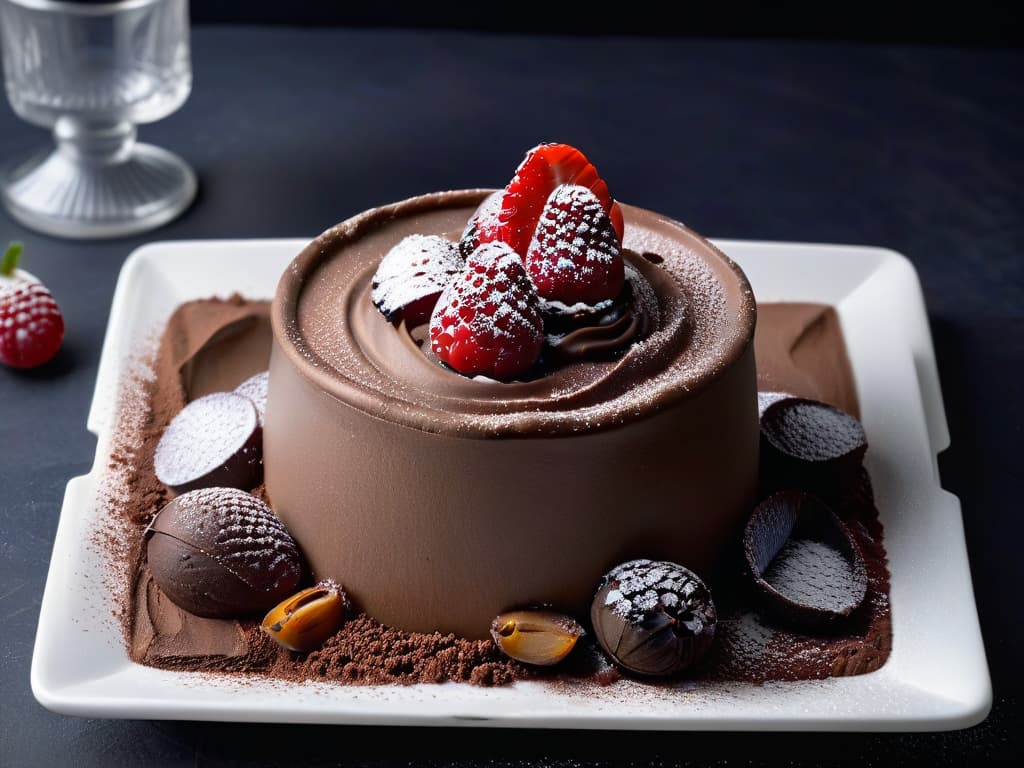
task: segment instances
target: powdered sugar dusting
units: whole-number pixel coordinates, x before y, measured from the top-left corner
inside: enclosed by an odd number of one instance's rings
[[[182,530],[189,533],[188,543],[214,557],[229,571],[255,588],[261,589],[268,585],[275,589],[284,581],[296,582],[299,557],[295,542],[278,517],[264,502],[247,492],[228,488],[207,488],[186,493],[174,500],[173,509],[178,525],[175,530],[180,538]],[[253,585],[246,576],[253,573],[267,574],[265,584]],[[162,511],[151,527],[160,531]]]
[[[170,486],[182,485],[202,477],[215,470],[241,449],[258,427],[258,416],[256,408],[248,398],[234,393],[213,393],[189,403],[172,421],[161,438],[154,457],[155,471],[160,480]]]
[[[800,604],[823,610],[841,612],[860,602],[864,594],[864,579],[854,569],[848,557],[826,543],[808,539],[789,539],[774,558],[763,575],[763,579],[785,597]]]
[[[463,268],[463,259],[457,244],[438,236],[413,234],[404,238],[384,256],[373,278],[372,302],[389,318],[399,313],[405,307],[423,298],[440,293],[444,288]]]
[[[243,382],[234,390],[236,394],[242,395],[250,399],[256,407],[261,427],[265,418],[269,377],[269,371],[264,371],[254,375]]]
[[[341,224],[314,241],[308,249],[324,258],[313,274],[305,274],[296,316],[285,318],[284,333],[310,366],[338,381],[340,390],[351,392],[357,406],[426,431],[482,436],[585,432],[623,424],[699,389],[728,366],[751,336],[755,306],[747,284],[717,262],[721,259],[706,243],[677,224],[646,213],[629,215],[623,243],[627,272],[636,264],[644,274],[651,271],[653,291],[644,288],[643,299],[654,306],[655,329],[616,359],[597,362],[570,363],[543,377],[544,394],[540,396],[537,382],[525,385],[463,379],[478,388],[454,402],[414,365],[378,354],[359,328],[360,307],[381,254],[410,233],[436,233],[455,243],[480,199],[465,193],[444,193],[466,196],[467,207],[438,210],[414,199],[406,202],[407,216],[400,207],[387,210],[387,223],[366,240],[358,218]],[[346,307],[327,320],[317,307]],[[653,267],[643,253],[657,254],[660,264]],[[452,419],[452,406],[459,408],[459,418]],[[438,376],[459,376],[440,370]],[[420,354],[413,344],[408,354]]]

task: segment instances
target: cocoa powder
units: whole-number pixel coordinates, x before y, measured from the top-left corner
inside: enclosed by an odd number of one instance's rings
[[[175,670],[217,672],[244,678],[268,677],[290,681],[316,680],[345,685],[403,685],[455,681],[481,685],[503,685],[523,678],[587,681],[603,687],[621,677],[587,636],[559,669],[538,671],[504,657],[490,641],[472,641],[449,635],[409,633],[385,626],[356,611],[322,648],[306,655],[285,651],[261,631],[256,619],[241,622],[195,618],[162,597],[147,570],[143,546],[145,526],[172,496],[153,473],[153,455],[161,433],[186,402],[214,385],[231,388],[265,367],[270,345],[267,302],[251,302],[235,297],[185,303],[173,314],[152,357],[122,384],[119,416],[109,460],[106,499],[107,523],[95,536],[109,556],[118,615],[131,658],[138,663]],[[860,609],[832,633],[807,634],[763,619],[752,610],[746,578],[737,563],[709,581],[720,611],[718,634],[712,650],[690,677],[695,681],[754,682],[813,679],[870,672],[883,665],[890,652],[889,577],[880,523],[868,475],[862,470],[856,484],[841,498],[828,500],[852,531],[866,559],[869,580],[868,595]],[[796,347],[803,327],[771,305],[775,311],[763,314],[757,334],[774,348]],[[817,329],[812,337],[834,350],[843,341],[832,310],[805,308],[800,317]],[[806,371],[787,376],[786,366],[775,360],[771,372],[771,385],[814,396],[806,387]],[[836,385],[847,408],[853,384],[845,379]],[[245,358],[222,364],[233,349],[245,349]],[[201,360],[219,360],[216,376],[204,369]],[[189,383],[203,381],[202,391],[188,392]],[[263,487],[252,491],[265,500]],[[228,344],[233,333],[240,343]]]

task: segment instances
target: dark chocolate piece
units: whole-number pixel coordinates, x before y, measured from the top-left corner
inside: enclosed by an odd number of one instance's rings
[[[206,488],[187,493],[172,500],[157,515],[147,530],[147,554],[150,569],[158,586],[179,607],[199,617],[238,617],[266,611],[295,591],[301,576],[301,560],[296,544],[283,524],[266,504],[251,494],[233,488]]]
[[[480,231],[493,232],[499,224],[498,218],[501,211],[504,191],[497,190],[486,197],[470,217],[459,240],[459,249],[464,259],[468,259],[471,254],[480,244]]]
[[[850,615],[863,602],[867,587],[866,567],[860,550],[850,531],[832,510],[817,497],[798,491],[784,491],[770,496],[756,507],[744,531],[743,550],[762,606],[766,612],[785,621],[812,626],[839,620]]]
[[[634,560],[617,566],[605,576],[591,606],[591,618],[595,635],[600,645],[617,664],[634,673],[649,676],[668,676],[683,672],[701,658],[713,642],[717,620],[717,613],[708,588],[693,572],[675,563],[644,560]]]
[[[262,482],[262,431],[256,406],[248,397],[234,393],[214,393],[193,401],[179,412],[164,431],[154,455],[154,468],[158,479],[177,493],[215,486],[250,489]]]
[[[265,417],[269,377],[269,371],[264,371],[254,375],[243,382],[235,388],[234,392],[249,398],[256,407],[260,426],[263,426]]]
[[[405,320],[406,326],[411,328],[428,321],[442,291],[463,269],[464,261],[456,244],[439,236],[414,234],[402,239],[384,256],[373,277],[371,299],[373,304],[390,321]]]
[[[856,476],[867,448],[866,434],[859,421],[844,411],[816,400],[793,397],[782,397],[763,408],[761,418],[762,454],[762,475],[771,489],[793,487],[832,497],[844,491]]]

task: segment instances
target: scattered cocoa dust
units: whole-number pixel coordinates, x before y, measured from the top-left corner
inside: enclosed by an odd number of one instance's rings
[[[449,635],[409,633],[385,626],[362,613],[354,613],[322,648],[309,654],[295,654],[280,647],[251,620],[241,622],[198,619],[160,598],[144,559],[144,532],[149,521],[172,496],[153,474],[153,455],[162,431],[188,400],[181,369],[208,343],[223,343],[223,328],[253,315],[265,320],[269,304],[235,297],[185,303],[172,316],[153,356],[122,384],[118,420],[108,466],[108,486],[104,495],[110,520],[94,537],[107,554],[114,579],[111,589],[120,599],[116,612],[132,660],[153,667],[297,681],[314,680],[350,685],[402,685],[456,681],[488,686],[529,678],[588,680],[599,686],[611,684],[623,674],[609,664],[589,635],[557,671],[538,671],[506,658],[489,641],[472,641]],[[838,633],[807,635],[771,623],[753,612],[738,565],[712,582],[720,613],[719,635],[713,650],[691,674],[693,680],[753,682],[812,679],[866,673],[879,668],[888,657],[892,640],[888,599],[889,579],[881,526],[866,471],[852,493],[831,503],[851,528],[865,556],[869,575],[868,599]],[[240,371],[237,384],[253,372]],[[252,491],[265,499],[262,485]],[[160,609],[159,622],[148,614]]]

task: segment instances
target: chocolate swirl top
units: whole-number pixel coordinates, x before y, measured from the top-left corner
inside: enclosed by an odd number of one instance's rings
[[[415,334],[398,333],[370,302],[371,279],[379,261],[390,248],[408,234],[436,234],[457,240],[467,221],[488,190],[462,190],[425,195],[363,213],[328,230],[303,250],[283,273],[271,310],[276,342],[313,383],[358,409],[426,431],[480,436],[567,433],[606,428],[641,417],[698,391],[744,351],[754,332],[755,304],[748,282],[738,267],[721,252],[680,223],[631,206],[622,206],[627,226],[623,243],[626,261],[649,285],[656,309],[649,333],[616,358],[571,360],[527,381],[503,383],[480,377],[469,379],[439,366],[422,353]],[[568,333],[561,343],[600,344],[600,339],[570,339]]]

